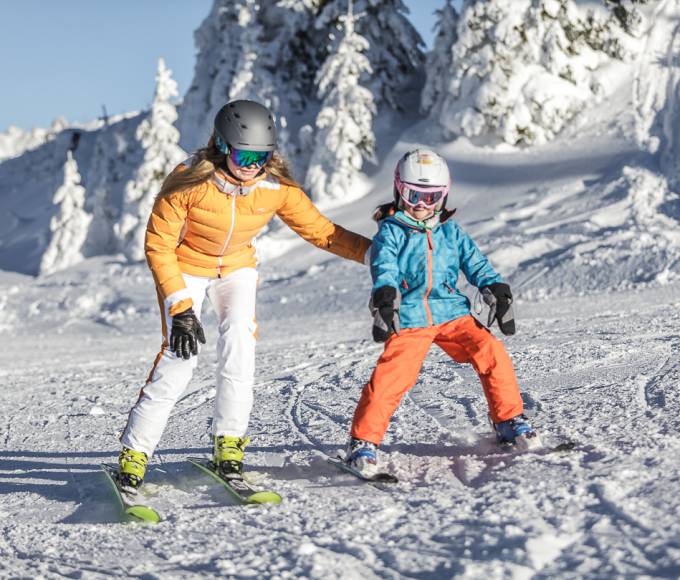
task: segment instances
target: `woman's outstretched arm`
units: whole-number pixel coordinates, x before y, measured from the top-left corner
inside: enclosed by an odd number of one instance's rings
[[[368,238],[343,228],[322,215],[300,188],[292,186],[283,185],[287,190],[283,204],[276,213],[289,227],[306,240],[316,246],[344,258],[354,260],[364,264],[366,253],[372,243]]]

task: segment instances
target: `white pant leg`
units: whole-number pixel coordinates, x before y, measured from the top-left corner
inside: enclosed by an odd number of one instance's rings
[[[224,278],[211,281],[208,294],[218,319],[217,366],[217,388],[213,426],[213,435],[227,435],[241,437],[246,433],[253,404],[253,391],[255,364],[256,327],[255,316],[255,303],[258,274],[254,268],[245,268],[234,271]]]
[[[128,422],[120,441],[123,445],[135,450],[144,452],[151,457],[161,437],[173,408],[177,401],[188,385],[199,358],[194,356],[187,360],[177,356],[166,347],[169,343],[172,319],[168,312],[169,304],[163,304],[163,315],[165,320],[163,341],[164,347],[150,376],[150,380],[142,389],[140,397],[130,413]],[[203,302],[211,279],[183,274],[187,289],[193,301],[193,310],[200,321]]]

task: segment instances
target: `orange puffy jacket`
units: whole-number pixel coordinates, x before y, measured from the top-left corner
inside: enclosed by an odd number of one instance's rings
[[[147,227],[145,245],[146,258],[155,280],[157,288],[171,315],[187,310],[192,304],[181,273],[198,276],[219,277],[243,267],[254,267],[256,262],[253,238],[276,214],[292,229],[306,240],[319,247],[342,257],[362,262],[371,242],[367,238],[344,229],[323,216],[299,187],[282,182],[266,174],[246,183],[239,182],[224,174],[218,173],[210,180],[197,186],[158,198],[155,203]]]

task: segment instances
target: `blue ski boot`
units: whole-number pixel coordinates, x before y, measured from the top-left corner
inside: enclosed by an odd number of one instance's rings
[[[369,478],[375,475],[378,471],[377,446],[371,442],[355,438],[351,438],[348,447],[345,459],[346,464],[353,469],[359,472],[363,476]]]
[[[530,450],[537,449],[542,447],[542,443],[536,430],[534,430],[525,416],[522,414],[510,419],[494,424],[495,431],[498,442],[503,445],[513,445],[519,450]]]

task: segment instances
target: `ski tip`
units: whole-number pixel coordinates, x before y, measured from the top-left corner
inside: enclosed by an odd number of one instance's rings
[[[275,492],[267,491],[261,491],[253,493],[246,498],[246,502],[249,504],[280,504],[282,500],[281,496]]]
[[[134,520],[147,523],[159,523],[161,520],[160,515],[154,510],[146,506],[138,505],[129,507],[125,510],[125,514]]]

